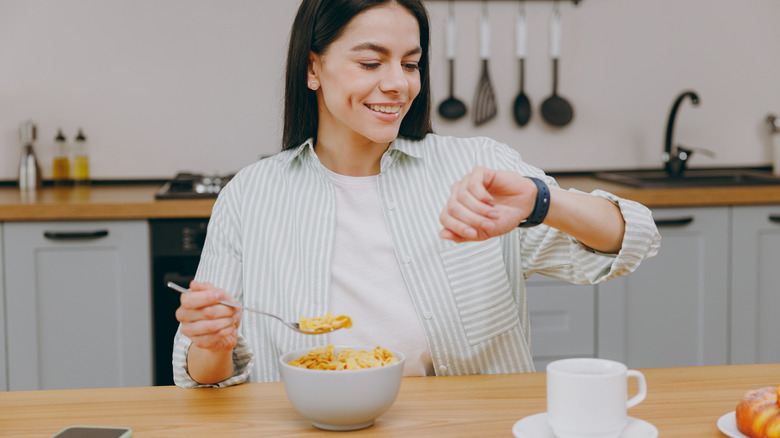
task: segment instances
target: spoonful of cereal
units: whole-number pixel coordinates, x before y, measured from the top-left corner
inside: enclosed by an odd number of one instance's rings
[[[222,300],[218,303],[228,306],[271,317],[280,321],[291,329],[300,333],[312,335],[322,334],[334,331],[343,328],[350,328],[352,324],[350,317],[341,315],[336,317],[329,311],[324,317],[317,317],[309,318],[302,316],[299,323],[288,322],[276,315],[261,311]],[[166,286],[181,293],[189,293],[192,291],[172,282],[168,282]]]

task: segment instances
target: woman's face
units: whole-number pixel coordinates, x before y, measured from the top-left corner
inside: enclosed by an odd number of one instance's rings
[[[320,83],[317,92],[319,111],[318,140],[326,143],[337,142],[363,143],[367,141],[386,145],[397,137],[401,122],[420,90],[421,83],[418,65],[422,52],[420,45],[419,26],[417,20],[409,11],[394,2],[369,9],[355,16],[345,28],[343,34],[330,45],[322,55],[312,54],[309,69],[308,84],[315,80]]]

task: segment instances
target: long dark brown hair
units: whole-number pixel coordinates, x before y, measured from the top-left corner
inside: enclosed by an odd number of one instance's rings
[[[290,149],[298,146],[309,138],[316,138],[318,126],[318,107],[316,94],[307,87],[307,78],[310,53],[323,54],[332,42],[340,36],[351,19],[365,10],[389,3],[397,3],[406,9],[416,17],[419,27],[422,52],[419,64],[421,88],[400,126],[399,135],[413,139],[420,139],[432,131],[431,114],[429,55],[430,26],[427,12],[421,0],[302,0],[291,30],[286,69],[283,138],[283,149]]]

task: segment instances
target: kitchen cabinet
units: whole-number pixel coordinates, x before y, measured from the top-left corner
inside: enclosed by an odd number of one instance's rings
[[[4,279],[3,260],[3,223],[0,222],[0,391],[6,391],[7,389],[6,357],[5,328],[5,311],[4,307],[5,297],[4,287],[5,283]]]
[[[778,261],[780,261],[780,206],[752,206],[748,207],[733,207],[733,246],[731,292],[731,364],[760,363],[780,363],[780,341],[776,338],[780,332],[780,271]]]
[[[730,249],[729,245],[730,207],[710,207],[706,208],[661,208],[652,210],[662,238],[660,250],[657,256],[643,262],[636,271],[628,276],[608,281],[598,286],[598,356],[621,361],[632,367],[650,367],[716,365],[728,363],[729,321],[729,275]]]
[[[595,319],[596,285],[576,285],[535,274],[526,281],[527,295],[530,316],[531,336],[531,347],[536,371],[544,371],[548,362],[569,357],[593,357],[595,353],[596,324]]]
[[[151,308],[148,222],[144,220],[112,221],[6,222],[2,228],[6,294],[7,386],[9,390],[24,390],[140,386],[152,385],[152,361]]]

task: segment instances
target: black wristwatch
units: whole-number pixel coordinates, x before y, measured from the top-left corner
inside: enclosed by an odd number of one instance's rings
[[[533,209],[530,215],[517,226],[523,228],[536,226],[542,223],[546,217],[549,209],[550,199],[550,192],[548,186],[540,179],[533,177],[527,177],[536,184],[538,191],[536,201]]]

